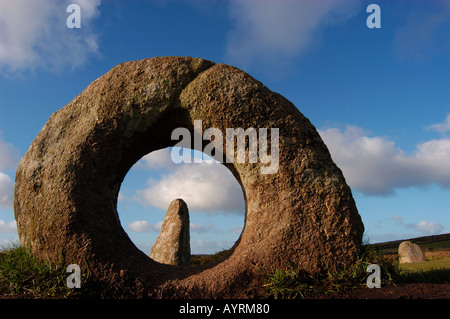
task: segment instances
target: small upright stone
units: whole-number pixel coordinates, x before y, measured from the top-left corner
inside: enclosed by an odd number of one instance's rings
[[[401,243],[400,244],[398,250],[399,258],[399,262],[400,264],[405,263],[409,263],[422,262],[426,260],[425,255],[421,248],[416,244],[409,241],[405,241]]]
[[[150,258],[161,263],[173,265],[189,265],[191,254],[190,250],[189,213],[187,205],[182,199],[175,199],[170,204],[161,228],[161,231],[150,253]]]

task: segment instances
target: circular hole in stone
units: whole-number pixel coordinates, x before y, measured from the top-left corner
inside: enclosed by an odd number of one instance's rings
[[[191,154],[192,163],[176,164],[172,158],[172,154],[179,154],[180,150],[170,147],[153,152],[143,157],[130,169],[121,185],[117,207],[121,224],[134,244],[148,256],[160,233],[161,227],[170,204],[173,200],[180,198],[184,200],[189,210],[190,234],[191,264],[203,263],[220,256],[224,251],[230,249],[238,239],[243,229],[245,218],[245,202],[242,188],[229,169],[201,152],[188,149],[183,149]],[[201,159],[201,163],[193,162]]]

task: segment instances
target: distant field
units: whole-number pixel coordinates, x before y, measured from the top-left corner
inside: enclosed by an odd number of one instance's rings
[[[441,249],[445,248],[449,248],[450,250],[450,240],[445,240],[447,241],[441,241],[426,243],[419,245],[423,248],[421,249],[427,249],[431,250],[437,248]]]
[[[420,246],[424,252],[433,251],[438,251],[443,250],[450,251],[450,233],[447,234],[428,236],[413,238],[409,239],[399,240],[389,242],[370,244],[370,246],[381,252],[385,254],[397,254],[399,244],[404,241],[410,241]]]
[[[444,234],[442,235],[438,235],[414,238],[370,245],[390,260],[398,261],[398,247],[401,242],[407,240],[418,244],[425,253],[426,258],[426,262],[398,264],[398,268],[400,277],[396,280],[403,282],[410,283],[450,283],[450,234]]]
[[[421,271],[425,270],[438,269],[450,269],[450,259],[443,259],[439,260],[428,260],[424,262],[412,263],[400,264],[398,268],[402,271],[409,271],[416,270]]]

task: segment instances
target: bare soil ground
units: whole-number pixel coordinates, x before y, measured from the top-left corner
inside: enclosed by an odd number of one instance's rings
[[[450,259],[450,250],[444,250],[440,251],[431,251],[425,252],[425,255],[427,260],[446,259]]]
[[[351,291],[340,296],[336,297],[336,299],[450,299],[450,284],[447,283],[443,284],[417,283],[412,284],[403,284],[391,285],[379,288],[370,289],[366,287],[362,288],[358,288]]]

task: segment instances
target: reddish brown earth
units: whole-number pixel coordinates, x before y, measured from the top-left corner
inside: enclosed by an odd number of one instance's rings
[[[417,283],[412,284],[401,284],[385,286],[378,289],[376,288],[370,289],[366,287],[355,289],[343,295],[335,298],[338,299],[450,299],[450,284],[447,283],[443,284]]]
[[[374,288],[370,289],[366,287],[354,289],[342,295],[332,297],[331,299],[450,299],[450,284],[446,283],[442,284],[416,283],[414,284],[401,284],[385,286],[378,289]],[[23,299],[32,298],[32,296],[0,296],[0,299]],[[57,295],[55,298],[58,299]]]

